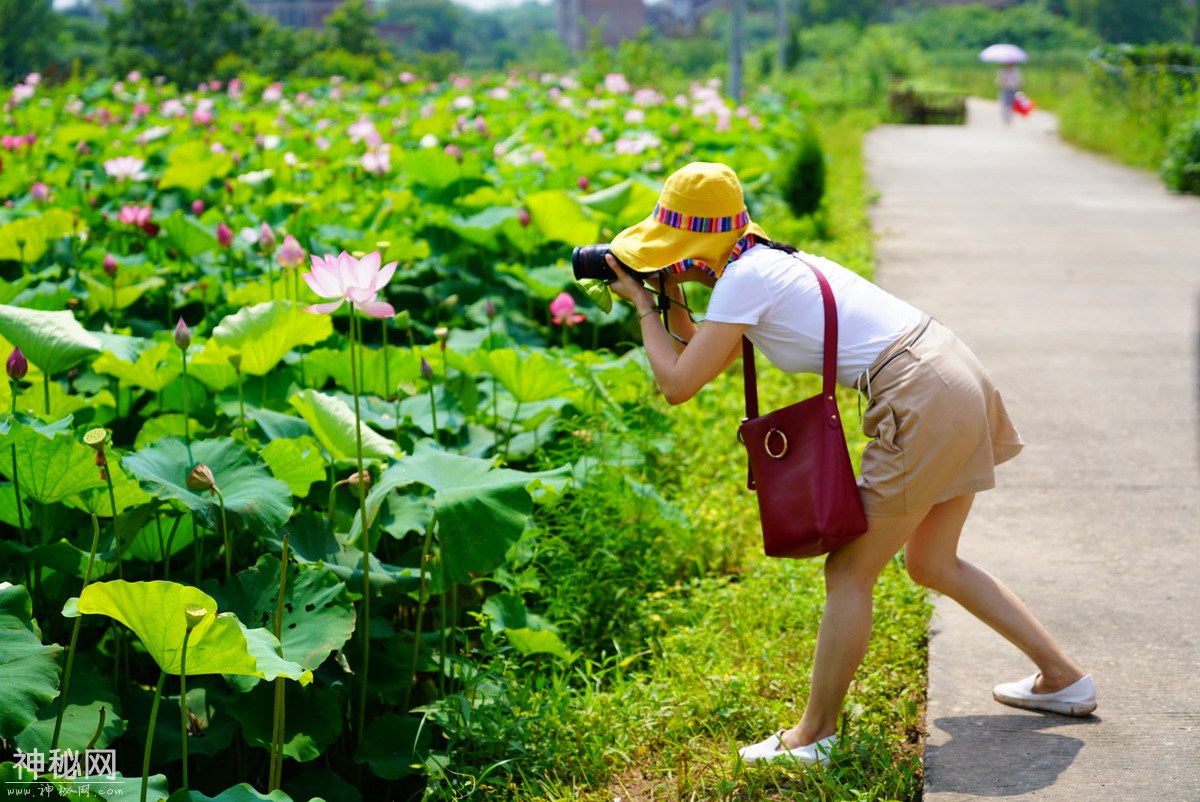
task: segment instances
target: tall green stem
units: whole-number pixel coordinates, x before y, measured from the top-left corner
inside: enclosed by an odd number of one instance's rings
[[[182,355],[183,375],[183,397],[184,419],[184,437],[188,452],[189,458],[191,462],[189,414],[188,376],[187,375],[187,355],[185,350]]]
[[[188,641],[192,630],[190,626],[186,629],[181,651],[180,685],[181,748],[182,752],[182,782],[184,790],[189,788],[188,777],[188,736],[189,722],[187,696],[187,669],[186,662]]]
[[[362,538],[363,607],[362,614],[362,652],[361,682],[357,722],[357,741],[361,744],[365,728],[366,705],[368,693],[370,642],[370,565],[371,549],[369,525],[366,513],[366,485],[361,480],[363,472],[363,454],[359,388],[358,363],[356,357],[357,339],[355,335],[356,327],[355,305],[352,301],[350,305],[350,357],[352,376],[352,388],[354,399],[357,468],[360,479],[358,489]]]
[[[45,411],[48,416],[51,412],[50,407],[50,402],[49,379],[48,373],[43,372],[43,381],[44,399]]]
[[[57,749],[64,715],[71,683],[76,646],[82,620],[82,616],[77,616],[74,621],[72,633],[68,650],[61,693],[59,699],[59,707],[52,739],[51,750]],[[100,535],[99,518],[93,513],[91,517],[93,528],[93,539],[80,595],[88,586]]]
[[[285,679],[279,676],[275,681],[275,701],[268,794],[278,789],[282,782],[283,744],[285,733],[286,709],[285,702]],[[280,644],[279,650],[280,658],[284,658],[282,643],[283,621],[287,580],[290,534],[285,532],[282,546],[280,586],[275,621],[275,635]]]
[[[140,802],[146,802],[147,796],[150,759],[158,711],[167,674],[164,669],[160,674],[153,701],[144,751],[142,771],[142,780],[140,796]]]
[[[214,485],[212,489],[216,494],[218,498],[221,512],[221,527],[224,545],[225,557],[225,577],[226,585],[229,585],[231,578],[231,543],[228,531],[225,506],[223,496],[220,490]]]
[[[437,515],[435,511],[426,533],[424,541],[420,566],[418,607],[414,629],[413,655],[408,685],[406,689],[404,703],[402,709],[406,713],[409,709],[412,690],[416,683],[416,675],[419,658],[423,618],[426,605],[427,573],[427,564],[432,544],[434,530],[437,522]]]

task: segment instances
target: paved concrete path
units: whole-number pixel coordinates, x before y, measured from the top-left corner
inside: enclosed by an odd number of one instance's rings
[[[980,494],[961,543],[961,555],[1004,579],[1098,683],[1098,714],[1082,720],[1014,710],[991,700],[991,685],[1031,674],[1034,668],[1017,650],[946,598],[938,598],[932,627],[925,798],[938,801],[993,798],[1200,802],[1200,366],[1200,198],[1169,195],[1155,177],[1073,149],[1056,138],[1054,117],[1042,113],[1001,126],[994,103],[972,101],[966,127],[881,127],[866,140],[869,178],[882,197],[871,215],[878,234],[879,283],[947,323],[975,350],[996,380],[1027,445],[1020,457],[998,469],[998,489]]]

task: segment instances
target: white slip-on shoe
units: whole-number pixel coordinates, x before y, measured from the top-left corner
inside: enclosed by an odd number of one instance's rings
[[[780,730],[761,742],[748,746],[740,748],[738,751],[740,757],[749,763],[754,763],[763,757],[777,752],[782,746],[782,742],[781,737],[784,730]]]
[[[790,749],[784,747],[779,737],[780,733],[767,740],[739,752],[747,763],[775,763],[811,766],[812,765],[823,765],[828,763],[837,740],[837,736],[829,736],[813,743]],[[774,748],[768,751],[766,747],[772,739],[776,742]]]
[[[1039,694],[1033,691],[1035,681],[1039,675],[1035,674],[1016,682],[1000,684],[994,687],[993,696],[997,701],[1010,706],[1026,709],[1057,713],[1064,715],[1080,717],[1089,715],[1097,706],[1095,698],[1095,683],[1089,675],[1056,692]]]

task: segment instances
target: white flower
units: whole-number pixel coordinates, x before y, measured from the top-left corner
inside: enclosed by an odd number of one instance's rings
[[[348,127],[347,132],[352,143],[356,144],[366,140],[373,134],[377,134],[377,130],[373,122],[364,117],[360,117]]]
[[[452,107],[457,110],[465,110],[472,109],[475,105],[475,101],[473,97],[468,95],[462,95],[455,98],[452,102]]]
[[[163,102],[160,107],[160,113],[164,116],[170,118],[184,117],[187,113],[187,109],[179,99],[171,98]]]
[[[605,76],[604,83],[604,87],[606,91],[612,94],[627,94],[633,89],[622,73],[610,73]]]
[[[428,149],[438,147],[439,143],[438,137],[431,133],[426,133],[419,141],[419,146],[423,149]]]
[[[625,123],[635,125],[644,123],[646,118],[645,112],[639,108],[633,108],[626,111],[624,118]]]
[[[138,135],[136,141],[142,145],[165,138],[174,130],[168,126],[157,126],[150,128]]]
[[[118,181],[141,181],[149,177],[142,170],[145,164],[144,160],[130,156],[125,156],[112,159],[104,162],[103,166],[107,175]]]
[[[273,174],[273,169],[266,169],[258,171],[253,171],[238,175],[236,180],[240,183],[252,186],[259,186],[271,178]]]

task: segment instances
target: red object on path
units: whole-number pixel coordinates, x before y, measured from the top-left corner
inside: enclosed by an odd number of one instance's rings
[[[1015,95],[1012,106],[1014,111],[1024,116],[1028,115],[1034,110],[1035,105],[1031,99],[1021,91]]]

